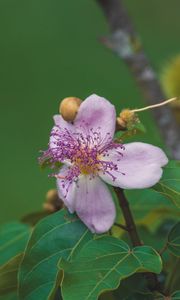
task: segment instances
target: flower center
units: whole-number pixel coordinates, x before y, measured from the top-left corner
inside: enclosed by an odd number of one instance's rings
[[[60,128],[59,126],[55,126],[52,131],[50,140],[49,149],[45,151],[41,160],[48,159],[52,166],[56,166],[57,162],[70,163],[68,174],[66,174],[65,179],[67,181],[72,182],[77,180],[80,174],[86,175],[90,175],[90,179],[98,174],[98,172],[102,172],[111,176],[115,182],[116,178],[113,171],[119,171],[117,165],[117,161],[121,159],[122,155],[121,150],[124,149],[123,145],[115,143],[112,139],[109,133],[102,137],[100,128],[96,129],[97,130],[91,129],[86,133],[78,132],[72,132],[65,128]],[[109,154],[111,150],[115,151],[117,157],[115,161],[109,159]],[[59,176],[55,175],[57,177]]]
[[[80,149],[76,157],[76,154],[73,160],[74,165],[79,168],[81,174],[87,175],[89,174],[93,174],[93,175],[97,174],[100,167],[100,162],[99,164],[100,158],[98,155],[97,151],[93,151],[93,149]]]

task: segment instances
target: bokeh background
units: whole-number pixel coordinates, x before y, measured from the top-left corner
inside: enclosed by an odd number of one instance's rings
[[[69,96],[76,96],[83,99],[92,93],[96,93],[105,97],[114,103],[119,111],[125,107],[141,107],[145,103],[127,69],[118,57],[105,48],[99,41],[99,37],[108,34],[108,27],[101,11],[94,0],[0,0],[0,7],[0,97],[1,161],[0,177],[1,190],[0,201],[0,223],[13,219],[19,218],[26,213],[41,209],[47,190],[55,186],[55,180],[47,178],[48,172],[40,170],[37,160],[40,150],[47,147],[49,133],[53,123],[52,116],[58,112],[59,100]],[[123,0],[142,39],[146,51],[158,74],[164,63],[170,58],[180,52],[180,41],[179,36],[180,24],[179,19],[180,1],[159,0],[141,1]],[[163,147],[162,141],[150,113],[142,113],[142,120],[147,128],[147,134],[142,136],[141,140],[147,141]]]

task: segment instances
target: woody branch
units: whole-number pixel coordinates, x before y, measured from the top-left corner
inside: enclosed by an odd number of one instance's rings
[[[113,51],[126,63],[146,101],[148,105],[152,105],[166,98],[162,91],[159,82],[153,69],[142,47],[141,43],[124,6],[122,0],[96,0],[102,9],[106,17],[111,32],[110,36],[105,38],[102,40],[105,45]],[[152,112],[159,128],[165,143],[169,149],[172,157],[180,160],[180,127],[177,125],[170,107],[166,106],[162,106]]]

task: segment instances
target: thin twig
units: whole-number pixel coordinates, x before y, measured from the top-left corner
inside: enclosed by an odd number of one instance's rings
[[[130,209],[129,204],[122,189],[117,187],[114,187],[115,192],[117,196],[125,221],[127,230],[131,241],[133,246],[142,246],[143,244],[139,236],[137,229],[132,213]],[[156,274],[152,273],[148,272],[150,273],[145,273],[145,277],[147,280],[149,289],[153,291],[154,290],[160,290],[160,285],[157,278]]]
[[[103,44],[116,53],[127,65],[138,85],[147,103],[151,105],[155,104],[161,99],[165,99],[165,96],[161,89],[158,79],[143,49],[139,38],[123,4],[123,0],[96,0],[102,9],[107,19],[107,21],[111,31],[111,35],[102,39]],[[152,111],[165,142],[171,153],[172,157],[180,160],[180,128],[176,123],[175,118],[169,106],[163,106],[158,109]]]
[[[129,204],[124,194],[123,190],[117,187],[114,187],[114,189],[119,201],[119,204],[121,208],[125,221],[127,230],[128,230],[129,235],[133,246],[141,246],[142,244],[142,243],[138,234],[136,226],[130,209],[129,206]]]
[[[114,225],[126,231],[128,231],[128,229],[125,225],[117,223],[114,223]]]
[[[161,248],[158,252],[161,257],[162,255],[166,250],[168,246],[168,244],[166,242],[165,244],[162,248],[162,250]]]
[[[172,292],[173,282],[177,274],[177,270],[179,269],[179,263],[177,262],[180,262],[179,258],[176,258],[176,259],[172,268],[171,273],[170,271],[169,275],[167,279],[166,286],[164,293],[167,294],[171,293]]]

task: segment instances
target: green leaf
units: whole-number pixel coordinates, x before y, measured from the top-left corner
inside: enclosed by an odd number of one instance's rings
[[[70,214],[64,209],[47,217],[40,221],[36,226],[29,241],[22,264],[20,270],[19,277],[20,289],[19,291],[21,300],[48,299],[56,288],[56,282],[61,276],[57,267],[57,264],[60,258],[69,259],[88,241],[92,238],[92,235],[84,224],[74,215]]]
[[[136,221],[136,224],[140,226],[146,226],[151,232],[155,232],[155,231],[165,220],[170,219],[175,220],[179,220],[180,214],[180,210],[170,201],[166,197],[154,190],[150,189],[145,189],[141,190],[126,190],[125,193]],[[124,219],[122,213],[118,207],[118,201],[117,197],[113,191],[112,193],[117,204],[117,216],[116,223],[124,224]],[[114,237],[121,237],[124,232],[125,231],[117,226],[113,226],[111,230]]]
[[[174,300],[180,300],[180,289],[179,291],[175,291],[171,296],[171,299]]]
[[[150,292],[146,292],[148,293],[135,293],[126,298],[122,299],[123,300],[155,300],[155,299],[152,293]]]
[[[15,290],[17,290],[17,275],[19,266],[23,256],[23,254],[21,253],[11,259],[6,263],[2,266],[0,268],[0,295],[3,295],[11,292]]]
[[[143,226],[138,226],[138,232],[140,237],[143,242],[144,245],[150,246],[154,248],[157,252],[161,250],[164,245],[167,234],[163,234],[157,230],[155,232],[151,232],[147,227]],[[129,236],[128,232],[124,231],[124,232],[122,235],[122,239],[126,242],[128,243],[129,241]]]
[[[23,252],[28,240],[30,232],[30,227],[26,225],[19,222],[13,222],[3,225],[0,229],[0,265],[4,264],[6,262],[13,257],[22,252]]]
[[[0,300],[19,300],[16,292],[12,292],[14,293],[10,293],[6,295],[2,295],[2,297],[0,294]]]
[[[133,124],[129,124],[128,129],[124,131],[120,131],[116,133],[117,140],[121,141],[139,134],[145,133],[146,131],[146,130],[143,124],[138,120],[139,121]]]
[[[24,223],[28,224],[32,226],[36,225],[36,223],[37,223],[42,219],[47,216],[50,215],[50,212],[44,211],[38,211],[40,212],[36,212],[28,214],[22,217],[21,221]]]
[[[146,189],[142,190],[128,190],[125,192],[137,224],[150,226],[151,228],[159,226],[164,220],[165,219],[169,218],[174,219],[179,219],[180,215],[180,210],[177,209],[172,202],[163,195],[152,189]]]
[[[162,294],[158,292],[154,292],[154,295],[152,292],[153,298],[153,300],[166,300],[165,296]]]
[[[163,195],[167,198],[171,200],[176,206],[180,208],[180,165],[178,161],[170,161],[168,165],[164,168],[163,175],[161,179],[153,188],[154,189]]]
[[[154,300],[168,300],[166,299],[173,300],[180,300],[180,291],[177,291],[175,292],[168,297],[163,295],[164,294],[159,293],[155,293],[153,299]]]
[[[168,250],[174,255],[180,257],[180,222],[178,222],[171,230],[168,236],[168,243],[167,241]]]
[[[180,280],[180,271],[179,273],[180,267],[180,258],[175,256],[172,258],[171,256],[171,260],[169,264],[168,266],[167,264],[166,272],[167,276],[166,277],[166,286],[169,285],[169,290],[172,292],[178,290],[179,290],[180,284],[179,286]]]
[[[147,283],[146,277],[141,274],[141,273],[137,273],[125,279],[123,279],[118,288],[118,289],[113,292],[113,293],[116,297],[116,299],[126,300],[129,299],[136,299],[134,295],[138,293],[143,293],[143,294],[148,292]]]
[[[151,272],[160,273],[162,266],[161,258],[153,248],[146,246],[139,246],[131,250],[125,242],[109,236],[105,236],[97,239],[92,240],[85,245],[72,262],[68,262],[64,261],[60,262],[60,266],[64,271],[64,278],[62,284],[62,295],[64,300],[77,300],[81,299],[86,300],[96,300],[101,293],[107,290],[116,289],[122,279],[127,277],[138,271],[143,272],[147,271]]]

